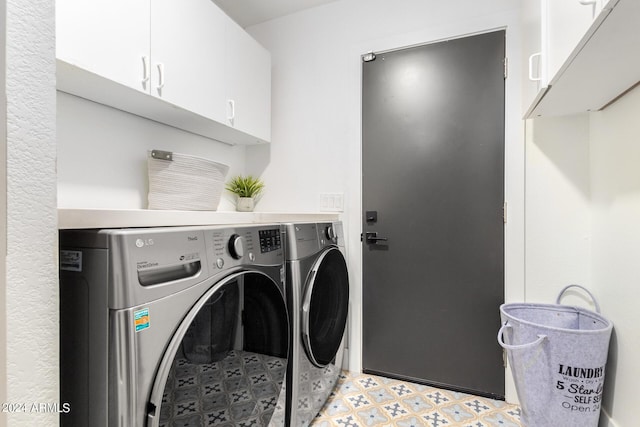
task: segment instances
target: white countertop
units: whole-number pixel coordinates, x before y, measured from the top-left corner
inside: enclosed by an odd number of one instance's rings
[[[132,209],[84,209],[58,208],[58,229],[118,228],[139,227],[174,226],[233,224],[249,224],[289,222],[312,222],[331,221],[339,219],[339,213],[328,212],[312,213],[260,212],[210,211],[187,211]]]

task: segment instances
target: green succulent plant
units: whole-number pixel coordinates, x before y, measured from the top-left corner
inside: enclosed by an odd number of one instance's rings
[[[249,175],[247,176],[234,176],[227,184],[225,189],[235,194],[239,197],[252,197],[254,198],[260,195],[264,188],[264,183],[258,178]]]

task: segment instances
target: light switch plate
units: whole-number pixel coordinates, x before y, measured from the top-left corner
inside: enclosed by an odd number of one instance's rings
[[[320,193],[320,212],[344,212],[344,193]]]

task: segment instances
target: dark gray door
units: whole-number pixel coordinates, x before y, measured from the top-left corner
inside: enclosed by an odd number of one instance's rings
[[[501,349],[495,339],[500,324],[499,309],[504,293],[504,77],[505,31],[498,31],[378,55],[375,60],[363,63],[362,127],[363,137],[363,367],[365,371],[495,397],[504,397],[504,372]]]

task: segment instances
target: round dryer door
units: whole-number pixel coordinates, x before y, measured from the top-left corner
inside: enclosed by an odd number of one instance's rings
[[[306,352],[312,362],[319,367],[323,367],[329,364],[334,360],[339,349],[345,332],[348,310],[349,294],[348,273],[345,258],[337,247],[330,247],[321,254],[311,270],[305,290],[302,308],[302,318],[303,340]]]

